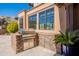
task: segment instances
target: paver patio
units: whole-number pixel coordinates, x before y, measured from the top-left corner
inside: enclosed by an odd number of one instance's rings
[[[0,35],[0,56],[51,56],[55,55],[55,52],[53,52],[49,50],[39,46],[31,49],[29,49],[25,51],[21,52],[17,54],[15,54],[11,47],[11,41],[9,40],[11,40],[10,36],[6,35]]]

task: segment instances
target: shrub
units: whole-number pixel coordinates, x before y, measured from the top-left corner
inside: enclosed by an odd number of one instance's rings
[[[17,22],[10,22],[12,23],[8,24],[7,29],[8,32],[10,33],[14,33],[18,31],[18,26]]]
[[[79,39],[78,40],[79,36],[79,33],[78,35],[79,31],[72,31],[68,32],[70,31],[65,31],[65,33],[64,33],[60,31],[60,34],[56,36],[55,40],[54,40],[56,44],[61,43],[59,44],[66,45],[71,45],[75,44],[75,41],[76,43]]]

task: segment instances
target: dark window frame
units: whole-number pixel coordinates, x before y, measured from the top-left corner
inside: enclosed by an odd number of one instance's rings
[[[27,18],[29,19],[28,21],[29,23],[29,27],[28,25],[29,29],[36,29],[37,21],[37,14],[32,14],[34,15],[31,15]],[[35,23],[32,22],[36,21],[35,22]],[[35,21],[34,19],[35,17]],[[30,18],[31,16],[31,19]],[[32,21],[32,19],[33,19],[33,20]],[[31,21],[31,24],[30,22]],[[33,23],[33,24],[32,25],[32,23]],[[33,27],[32,28],[32,26],[33,26]]]
[[[49,9],[47,9],[39,13],[39,30],[53,30],[54,29],[54,8],[49,8]],[[46,19],[46,24],[42,24],[42,23],[40,23],[40,20],[42,20],[42,19],[40,19],[41,18],[40,15],[41,13],[45,12],[45,19]],[[52,18],[52,20],[49,20],[49,22],[48,22],[48,19],[47,19],[47,11],[52,11],[52,13],[50,12],[49,17],[51,17]],[[48,23],[49,23],[50,26],[49,27],[50,27],[50,29],[49,28],[47,29]],[[42,26],[45,28],[41,29],[42,28]],[[51,23],[50,21],[52,21]],[[40,25],[42,25],[40,26]],[[50,15],[51,15],[51,16]],[[41,28],[40,27],[41,27]],[[52,27],[52,28],[51,28]]]
[[[21,17],[19,17],[19,24],[21,29],[23,29],[23,16]]]

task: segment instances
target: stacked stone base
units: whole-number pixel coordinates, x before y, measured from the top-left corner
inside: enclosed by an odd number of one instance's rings
[[[43,47],[51,50],[57,53],[60,53],[60,48],[61,50],[59,43],[58,45],[54,43],[56,42],[54,42],[55,36],[57,34],[51,34],[43,33],[39,33],[39,45]]]
[[[57,53],[60,53],[61,49],[59,43],[57,46],[54,41],[55,37],[56,34],[49,34],[45,33],[41,34],[43,33],[38,33],[34,38],[30,39],[27,40],[27,37],[25,41],[24,39],[23,41],[23,38],[21,34],[12,34],[11,38],[12,36],[11,40],[12,44],[12,48],[14,49],[16,53],[18,53],[24,50],[34,47],[39,45],[43,47],[51,50]]]
[[[14,33],[16,34],[12,34],[11,37],[11,43],[12,47],[15,52],[15,53],[19,53],[19,52],[23,51],[24,46],[23,45],[22,35],[18,33]]]

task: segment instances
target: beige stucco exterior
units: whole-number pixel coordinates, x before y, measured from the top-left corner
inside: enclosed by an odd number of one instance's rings
[[[22,16],[23,18],[23,28],[27,30],[27,31],[31,29],[29,29],[29,25],[30,25],[28,21],[29,21],[28,17],[31,15],[36,14],[38,15],[37,18],[37,22],[36,29],[34,29],[34,31],[39,32],[43,32],[47,33],[45,32],[50,33],[58,33],[60,30],[65,31],[67,29],[73,30],[73,4],[56,4],[46,3],[42,3],[37,6],[32,8],[34,9],[27,11],[23,11],[17,15],[20,17]],[[52,30],[39,30],[39,17],[38,16],[40,15],[38,13],[46,9],[52,8],[50,7],[54,8],[54,29]],[[75,17],[74,16],[74,18],[75,18]],[[76,26],[75,25],[75,27],[76,27]]]
[[[23,28],[26,29],[26,10],[23,11],[18,14],[18,17],[23,17]],[[18,23],[19,23],[19,22],[18,21]]]
[[[29,25],[29,19],[28,19],[30,15],[37,14],[37,21],[36,19],[37,23],[36,21],[37,25],[36,23],[36,29],[33,30],[36,31],[38,33],[39,39],[39,45],[43,47],[47,48],[54,51],[55,53],[56,51],[56,47],[54,43],[55,42],[51,42],[54,40],[55,35],[59,33],[60,29],[60,18],[59,14],[60,10],[59,12],[59,7],[57,5],[48,3],[43,3],[35,7],[31,10],[26,12],[26,15],[24,10],[23,12],[22,12],[17,15],[19,16],[23,16],[23,28],[27,30],[27,31],[31,30],[29,28],[30,23]],[[52,26],[54,26],[53,30],[40,30],[39,27],[39,19],[40,21],[39,16],[39,12],[43,11],[44,10],[49,9],[50,8],[54,8],[54,25]],[[52,20],[53,20],[53,19],[52,18]],[[25,26],[26,26],[26,27],[25,28]]]
[[[21,16],[23,16],[23,28],[27,30],[28,32],[30,30],[29,25],[30,25],[28,21],[30,20],[28,18],[30,15],[37,14],[37,21],[36,19],[37,23],[36,21],[37,25],[36,23],[36,29],[33,30],[36,31],[38,33],[39,39],[39,45],[40,45],[46,48],[52,49],[53,47],[53,51],[56,51],[56,46],[54,42],[52,42],[54,39],[56,34],[58,34],[60,30],[64,32],[66,29],[71,30],[75,29],[79,29],[79,15],[78,17],[79,13],[79,10],[78,12],[79,8],[79,4],[68,4],[64,3],[66,4],[62,3],[53,4],[47,3],[43,3],[35,7],[31,10],[26,12],[27,11],[24,11],[18,14],[19,18]],[[39,20],[40,20],[38,16],[39,16],[39,12],[40,12],[46,9],[50,9],[48,8],[54,8],[54,29],[52,30],[40,30],[39,27]],[[58,49],[58,50],[62,50],[60,49],[62,48]],[[75,9],[74,7],[75,5]]]
[[[29,21],[28,17],[31,15],[38,13],[45,9],[52,7],[54,7],[54,12],[55,10],[54,17],[55,15],[54,20],[54,29],[52,30],[39,30],[39,19],[37,20],[37,24],[36,27],[38,28],[34,30],[37,32],[44,32],[51,33],[55,33],[59,32],[60,28],[60,27],[59,14],[58,15],[59,11],[58,8],[55,4],[45,3],[47,4],[42,4],[34,8],[26,13],[26,21],[27,19],[26,23],[26,27],[27,25],[26,30],[29,30],[29,26],[28,28],[29,24],[28,19]],[[39,14],[37,14],[37,15],[38,15]],[[38,18],[38,17],[37,16],[37,18]]]

